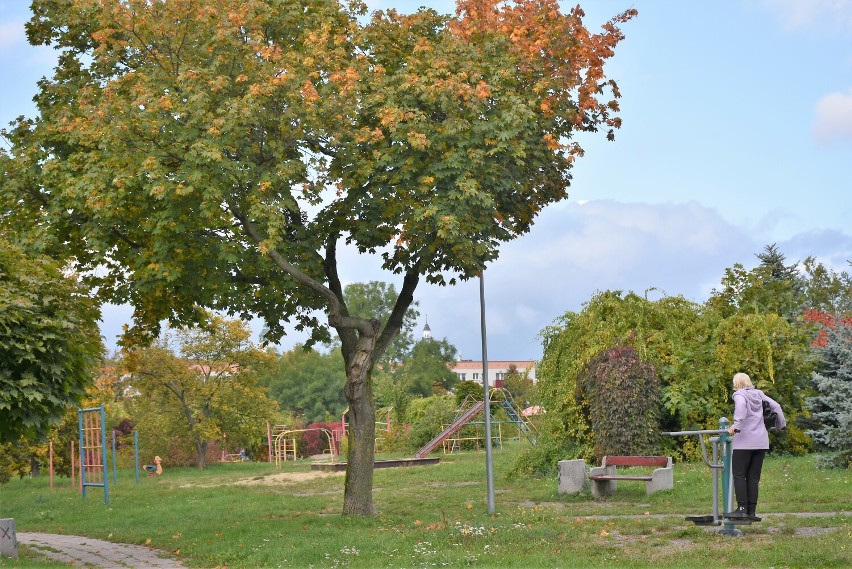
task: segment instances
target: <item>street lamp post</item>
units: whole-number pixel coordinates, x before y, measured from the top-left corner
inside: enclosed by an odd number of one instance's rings
[[[487,341],[485,315],[484,284],[484,269],[479,273],[480,287],[480,309],[483,373],[484,404],[485,424],[485,438],[487,487],[488,509],[488,514],[493,514],[495,510],[493,472],[491,431],[490,410],[490,399],[488,375]]]

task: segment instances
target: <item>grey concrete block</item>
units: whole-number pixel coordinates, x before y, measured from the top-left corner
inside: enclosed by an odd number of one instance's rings
[[[9,557],[13,559],[18,559],[18,548],[15,521],[11,518],[0,519],[0,557]]]
[[[586,477],[586,467],[584,459],[574,459],[570,460],[558,461],[558,494],[580,493],[584,488]]]
[[[652,473],[652,480],[647,482],[646,483],[646,493],[650,494],[658,491],[669,490],[673,489],[674,485],[673,472],[673,467],[672,458],[668,456],[667,466],[663,468],[657,468]]]
[[[615,480],[591,480],[591,493],[594,498],[600,498],[614,493],[617,488],[617,484]],[[592,467],[589,473],[590,477],[597,476],[612,476],[616,475],[616,469],[613,465],[604,465],[597,467]]]

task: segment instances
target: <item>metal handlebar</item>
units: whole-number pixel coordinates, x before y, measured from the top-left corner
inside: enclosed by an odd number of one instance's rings
[[[714,430],[702,430],[688,431],[666,432],[662,432],[661,435],[675,436],[688,435],[719,434],[728,433],[728,429],[716,429]]]
[[[724,465],[720,463],[716,463],[717,457],[715,451],[712,464],[708,457],[704,435],[717,435],[728,434],[728,429],[715,429],[713,430],[677,431],[678,432],[662,432],[663,435],[672,436],[698,435],[702,457],[705,464],[712,469],[720,469],[724,468]],[[711,443],[715,443],[719,440],[710,438]]]

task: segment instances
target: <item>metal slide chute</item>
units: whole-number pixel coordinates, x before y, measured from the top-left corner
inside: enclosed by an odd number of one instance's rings
[[[415,453],[415,458],[423,458],[431,452],[447,438],[456,432],[480,412],[484,409],[484,401],[478,401],[471,407],[465,411],[450,425],[446,428],[438,435]]]

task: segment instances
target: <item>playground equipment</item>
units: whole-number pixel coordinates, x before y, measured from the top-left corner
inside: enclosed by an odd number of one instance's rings
[[[733,511],[733,478],[731,474],[731,468],[733,448],[728,430],[729,422],[727,418],[723,417],[719,421],[719,429],[713,430],[680,431],[676,432],[662,432],[663,435],[672,436],[697,435],[699,439],[702,458],[713,474],[713,483],[712,494],[713,498],[712,515],[687,516],[686,520],[691,521],[699,526],[723,526],[718,533],[730,536],[741,536],[743,532],[734,525],[748,525],[757,520],[743,519],[736,520],[720,517],[719,490],[720,482],[722,487],[722,499],[723,509],[722,514]],[[718,435],[709,439],[712,447],[712,458],[708,459],[704,435]]]
[[[80,466],[80,477],[83,496],[85,499],[88,487],[102,487],[104,491],[104,498],[105,504],[109,505],[109,496],[107,466],[107,450],[105,426],[105,410],[103,405],[96,408],[78,409],[78,423]]]
[[[484,401],[476,401],[471,404],[471,398],[467,398],[457,411],[457,415],[451,424],[443,429],[437,436],[415,453],[415,458],[423,458],[459,431],[464,425],[471,423],[472,419],[484,410]],[[492,388],[490,391],[492,403],[502,409],[506,414],[510,423],[518,427],[519,437],[524,436],[531,444],[535,445],[537,441],[533,425],[522,416],[516,406],[510,392],[504,388]],[[502,430],[498,438],[502,441]]]
[[[289,460],[296,460],[297,456],[297,437],[293,435],[308,432],[319,432],[326,437],[329,447],[329,452],[332,457],[339,455],[337,442],[338,440],[330,430],[325,428],[295,429],[289,429],[283,425],[277,425],[272,428],[272,435],[275,464],[280,467],[280,463]]]
[[[427,455],[439,445],[448,437],[458,431],[463,425],[467,423],[476,415],[484,409],[484,401],[477,401],[473,406],[464,411],[448,426],[440,433],[415,453],[415,458],[422,458]]]
[[[512,424],[516,425],[519,431],[519,437],[524,436],[532,445],[536,445],[537,441],[534,425],[522,413],[508,389],[504,388],[491,388],[491,401],[498,404],[506,414]],[[495,394],[502,394],[502,399],[497,397],[495,402]]]
[[[161,458],[158,456],[154,456],[154,465],[143,465],[143,469],[147,472],[149,477],[160,476],[163,471],[161,463]]]

